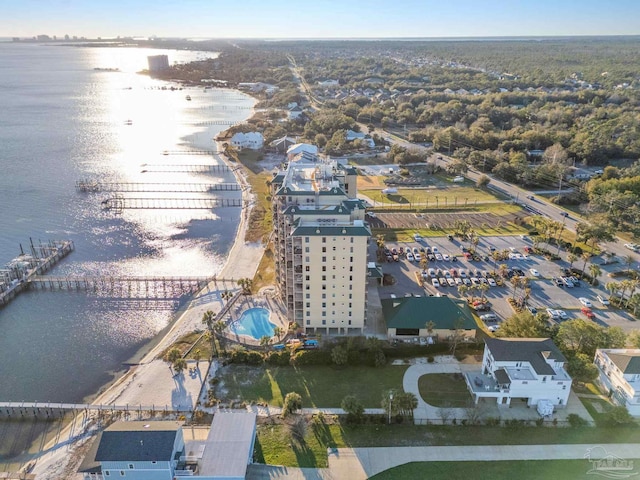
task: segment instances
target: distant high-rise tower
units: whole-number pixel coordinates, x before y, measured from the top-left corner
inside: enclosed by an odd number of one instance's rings
[[[165,70],[169,68],[169,63],[167,55],[156,55],[154,56],[148,56],[148,66],[150,72],[156,72]]]

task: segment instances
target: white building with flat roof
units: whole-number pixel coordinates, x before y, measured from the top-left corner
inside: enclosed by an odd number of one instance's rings
[[[622,406],[625,406],[631,415],[640,416],[640,349],[597,349],[594,362],[599,371],[598,383],[606,390],[613,401]]]
[[[320,332],[328,334],[362,333],[366,320],[367,247],[371,232],[364,220],[365,206],[356,196],[356,170],[316,156],[305,151],[274,177],[272,182],[277,284],[280,294],[287,306],[289,322],[295,322],[307,332]]]
[[[515,400],[524,400],[528,406],[535,406],[541,401],[558,408],[566,406],[570,393],[572,381],[564,366],[566,359],[550,338],[486,338],[481,372],[466,372],[464,378],[476,404],[482,398],[494,398],[499,406],[508,407]]]

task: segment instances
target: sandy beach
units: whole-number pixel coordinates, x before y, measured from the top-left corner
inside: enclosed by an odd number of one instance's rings
[[[166,333],[145,355],[135,367],[131,368],[94,399],[92,404],[129,405],[155,405],[160,409],[167,405],[177,405],[194,408],[198,398],[210,364],[201,360],[196,368],[195,362],[189,362],[189,373],[175,377],[164,361],[157,358],[159,354],[181,337],[198,329],[203,329],[202,316],[208,310],[217,312],[225,305],[219,294],[225,290],[235,291],[239,288],[237,283],[216,281],[211,283],[193,296]],[[243,207],[237,233],[224,265],[217,278],[226,279],[253,278],[264,252],[264,246],[260,243],[248,243],[244,241],[254,196],[241,169],[234,169],[235,178],[243,188]],[[61,436],[58,445],[51,444],[46,446],[44,450],[49,452],[38,459],[32,473],[36,473],[38,479],[59,480],[74,472],[82,459],[80,453],[87,438],[78,439],[72,444],[68,444],[69,428]],[[235,166],[220,153],[215,156],[230,166]],[[219,152],[222,145],[218,145]]]

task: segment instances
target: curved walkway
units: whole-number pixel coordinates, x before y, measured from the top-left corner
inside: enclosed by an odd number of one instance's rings
[[[425,402],[420,395],[418,384],[419,378],[424,375],[431,374],[462,373],[464,367],[452,357],[441,356],[435,358],[440,361],[432,363],[418,363],[409,367],[405,373],[403,380],[403,388],[405,392],[410,392],[414,394],[418,400],[418,407],[414,411],[414,420],[419,421],[439,419],[441,414],[442,409],[431,405]],[[459,419],[466,418],[466,409],[462,408],[447,408],[448,413],[447,417]],[[470,369],[478,368],[471,364]]]

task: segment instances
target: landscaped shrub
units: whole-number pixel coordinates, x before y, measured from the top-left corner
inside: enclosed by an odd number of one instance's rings
[[[264,357],[262,353],[255,351],[249,351],[239,348],[232,351],[230,357],[230,362],[233,363],[238,364],[259,365],[263,363]]]
[[[310,365],[332,365],[332,360],[331,353],[325,350],[320,349],[316,350],[300,350],[290,357],[290,364],[299,366]]]
[[[536,422],[536,426],[543,426],[544,422],[544,418],[540,418],[536,419],[535,424]]]
[[[288,366],[290,363],[290,359],[291,355],[290,355],[289,351],[286,350],[282,351],[273,351],[268,354],[265,360],[271,365],[278,366]]]
[[[261,352],[255,351],[248,351],[246,357],[246,363],[249,365],[261,365],[264,361],[264,356]]]
[[[568,415],[567,420],[568,422],[571,427],[583,427],[588,425],[588,421],[576,414],[573,413]]]
[[[434,363],[435,360],[433,356],[429,356],[427,359],[428,363]]]
[[[490,426],[499,426],[500,424],[500,418],[494,417],[486,417],[484,421],[485,425]]]

